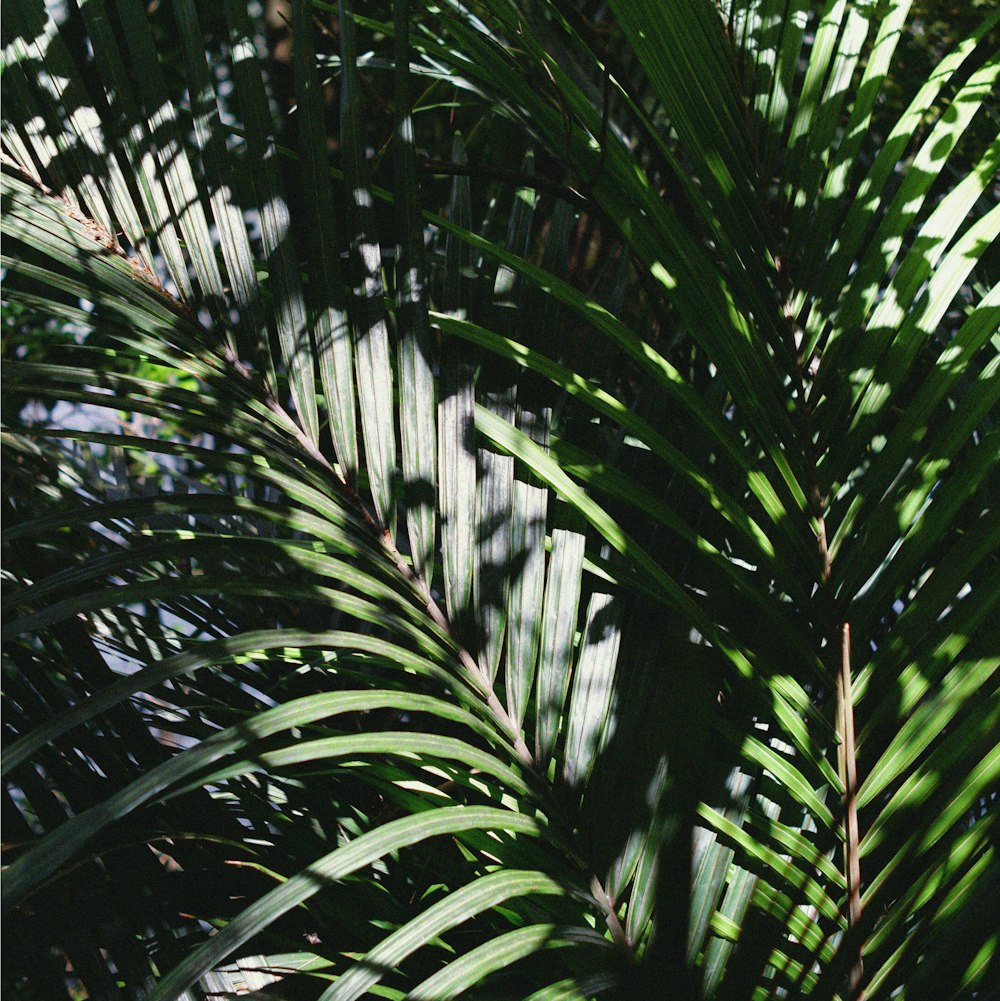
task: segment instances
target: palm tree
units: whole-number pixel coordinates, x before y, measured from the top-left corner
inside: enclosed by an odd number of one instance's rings
[[[1000,515],[996,507],[1000,344],[995,242],[997,12],[918,81],[891,74],[908,0],[581,2],[535,0],[354,5],[298,2],[266,32],[242,4],[29,1],[5,9],[2,186],[5,238],[5,915],[7,996],[355,998],[977,998],[995,984],[995,830]]]

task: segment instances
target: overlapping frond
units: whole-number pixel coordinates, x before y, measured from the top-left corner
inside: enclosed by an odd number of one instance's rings
[[[183,0],[151,12],[135,0],[85,0],[56,12],[39,1],[12,6],[4,25],[3,206],[10,328],[5,335],[5,775],[11,831],[3,902],[26,956],[10,985],[63,990],[67,967],[92,995],[170,998],[287,984],[319,998],[644,998],[669,981],[681,997],[969,997],[989,976],[996,945],[985,918],[997,879],[991,799],[997,780],[997,430],[1000,307],[988,253],[1000,230],[991,197],[1000,149],[983,124],[1000,69],[991,14],[897,113],[881,103],[910,3],[709,3],[443,3],[419,8],[292,3],[284,55],[238,0],[217,13]],[[67,899],[110,904],[127,896],[119,911],[90,927],[58,916]]]

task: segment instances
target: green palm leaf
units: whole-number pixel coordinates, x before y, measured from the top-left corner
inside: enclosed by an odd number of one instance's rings
[[[989,101],[999,73],[995,13],[965,19],[968,32],[924,80],[906,78],[924,4],[734,2],[395,4],[293,2],[287,20],[261,20],[245,3],[29,2],[4,18],[2,165],[5,368],[4,682],[7,813],[3,907],[17,943],[5,993],[165,999],[249,990],[324,998],[648,998],[669,986],[681,998],[978,998],[996,970],[988,917],[997,878],[993,801],[997,780],[997,513],[998,296],[993,255],[1000,213],[990,202],[1000,155]]]

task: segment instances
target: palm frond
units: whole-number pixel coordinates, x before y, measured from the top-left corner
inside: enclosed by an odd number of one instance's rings
[[[990,202],[1000,155],[989,102],[1000,71],[993,12],[903,98],[893,94],[911,2],[581,3],[373,4],[294,2],[288,24],[265,26],[238,0],[221,9],[83,0],[58,8],[32,0],[5,17],[2,152],[5,392],[5,855],[2,908],[19,946],[4,991],[162,999],[251,990],[324,998],[647,998],[669,983],[682,998],[977,998],[996,969],[989,918],[995,861],[997,521],[998,296],[993,258],[1000,213]],[[106,921],[66,920],[85,907]]]

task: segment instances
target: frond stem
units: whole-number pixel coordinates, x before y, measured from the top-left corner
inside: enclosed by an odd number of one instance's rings
[[[838,725],[841,740],[839,758],[841,776],[844,786],[844,824],[845,828],[844,865],[847,887],[847,916],[849,930],[858,926],[862,915],[858,817],[856,804],[857,772],[852,685],[850,624],[845,622],[841,628],[841,666],[837,683]],[[862,988],[863,964],[860,942],[853,960],[850,973],[850,996],[857,1001],[864,1001],[865,994]]]
[[[601,881],[595,873],[591,879],[591,892],[604,913],[606,922],[614,942],[630,957],[634,956],[631,942],[615,910],[614,902],[605,889]]]

